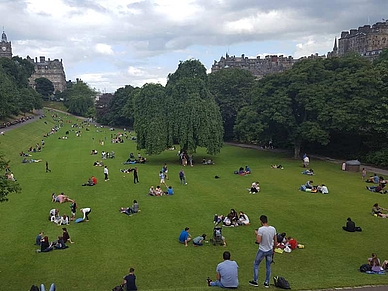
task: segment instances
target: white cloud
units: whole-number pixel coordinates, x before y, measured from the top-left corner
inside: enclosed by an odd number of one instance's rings
[[[101,43],[97,43],[95,46],[95,48],[96,52],[97,52],[104,55],[112,55],[115,53],[110,45]]]
[[[90,80],[95,87],[108,88],[113,92],[116,88],[129,84],[141,86],[140,82],[159,82],[164,83],[168,74],[176,70],[178,62],[188,56],[201,60],[208,68],[225,53],[226,47],[233,47],[236,55],[259,55],[263,57],[281,52],[284,56],[292,55],[298,57],[318,52],[322,54],[332,49],[334,37],[339,35],[341,31],[364,25],[367,21],[366,15],[371,15],[370,22],[374,23],[386,17],[388,9],[388,0],[357,0],[357,5],[351,0],[309,1],[305,0],[271,1],[243,0],[53,0],[0,0],[0,14],[4,16],[3,21],[8,38],[12,42],[14,54],[24,57],[28,55],[33,58],[44,55],[48,58],[63,59],[67,77],[73,80],[78,77]]]

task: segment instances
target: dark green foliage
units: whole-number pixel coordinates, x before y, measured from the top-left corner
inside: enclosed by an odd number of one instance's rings
[[[66,99],[64,103],[68,108],[68,112],[76,115],[90,117],[95,116],[94,101],[97,93],[93,90],[85,83],[81,80],[77,80],[77,81],[67,88],[65,93]]]
[[[8,197],[7,199],[8,194],[13,193],[17,193],[21,191],[20,185],[15,181],[8,179],[5,175],[1,174],[0,177],[0,202],[8,201]],[[4,154],[0,154],[0,171],[2,172],[6,169],[9,164],[9,161],[5,160]]]
[[[35,88],[37,92],[43,96],[43,99],[47,101],[49,98],[54,92],[54,86],[50,80],[46,78],[42,77],[35,79]]]
[[[234,69],[228,69],[216,72],[209,75],[209,90],[214,97],[220,109],[224,127],[224,140],[232,140],[234,137],[233,127],[236,121],[238,111],[243,107],[250,104],[250,92],[254,84],[254,77],[248,70]]]

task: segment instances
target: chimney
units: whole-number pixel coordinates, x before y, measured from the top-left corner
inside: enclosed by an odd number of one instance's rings
[[[40,62],[43,63],[45,62],[45,56],[40,56]]]

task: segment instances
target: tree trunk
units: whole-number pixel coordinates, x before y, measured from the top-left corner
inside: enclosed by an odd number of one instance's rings
[[[301,143],[300,141],[296,141],[294,144],[294,159],[300,159],[300,155]]]

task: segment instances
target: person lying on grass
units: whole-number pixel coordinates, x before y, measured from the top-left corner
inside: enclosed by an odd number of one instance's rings
[[[284,167],[280,164],[278,165],[274,164],[276,165],[271,165],[271,168],[276,169],[284,169]]]
[[[63,192],[57,196],[55,192],[53,193],[52,194],[52,202],[57,202],[61,203],[68,202],[73,202],[72,198],[71,200],[67,195],[66,196]]]
[[[313,169],[310,169],[303,171],[300,173],[307,175],[313,176],[314,174],[314,170]]]

